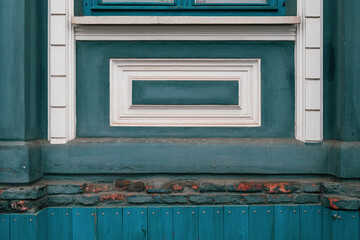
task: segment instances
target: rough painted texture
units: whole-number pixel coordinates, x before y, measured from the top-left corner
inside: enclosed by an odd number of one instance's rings
[[[161,42],[153,41],[140,42],[136,41],[109,42],[77,41],[77,60],[76,65],[77,77],[76,81],[77,107],[77,137],[81,138],[102,137],[213,137],[235,137],[294,138],[294,108],[295,104],[294,67],[294,42],[225,42],[221,41],[211,42],[191,42],[165,41]],[[109,58],[261,58],[261,67],[262,79],[261,84],[262,126],[253,128],[182,127],[110,127],[109,110]]]
[[[59,206],[107,206],[165,205],[219,205],[223,204],[230,205],[247,205],[297,204],[322,204],[330,209],[341,210],[358,210],[360,206],[360,182],[339,183],[327,178],[306,178],[294,180],[281,178],[275,179],[258,178],[250,177],[246,179],[242,177],[226,176],[211,178],[185,175],[180,177],[149,176],[145,178],[136,177],[111,180],[92,181],[66,180],[59,181],[51,180],[42,180],[30,185],[18,186],[0,185],[0,212],[35,212],[44,207]],[[234,191],[233,185],[240,186],[246,186],[245,191]],[[157,186],[151,189],[158,189],[149,192],[148,186]],[[319,186],[319,189],[309,189],[309,186]],[[142,188],[132,188],[135,184]],[[254,188],[257,191],[248,191]]]

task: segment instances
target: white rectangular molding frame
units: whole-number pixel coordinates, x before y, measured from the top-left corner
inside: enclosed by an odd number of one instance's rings
[[[261,125],[261,80],[260,59],[142,59],[110,59],[110,126],[159,126],[176,127],[180,126],[197,127],[257,127]],[[205,106],[199,105],[194,106],[188,105],[132,105],[132,80],[181,81],[238,81],[239,91],[239,105],[209,105]]]
[[[75,138],[76,117],[75,110],[75,40],[101,41],[162,40],[166,41],[181,40],[185,41],[192,40],[217,41],[221,40],[246,41],[256,40],[269,41],[296,41],[296,62],[296,101],[295,132],[296,139],[305,142],[321,142],[323,137],[323,104],[322,100],[323,78],[323,65],[322,61],[323,49],[323,36],[322,31],[323,27],[323,0],[298,0],[298,17],[161,17],[157,16],[131,17],[73,17],[73,0],[49,0],[49,85],[48,89],[49,93],[48,102],[49,109],[48,134],[51,143],[65,143]]]

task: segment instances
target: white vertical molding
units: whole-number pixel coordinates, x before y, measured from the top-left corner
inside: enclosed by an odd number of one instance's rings
[[[323,138],[323,52],[323,0],[298,0],[298,14],[301,18],[301,23],[298,27],[297,31],[296,48],[296,131],[295,131],[297,139],[304,142],[320,142]]]
[[[51,144],[64,144],[75,137],[74,100],[75,89],[74,88],[74,34],[74,30],[71,24],[71,20],[73,9],[73,0],[49,0],[48,27],[49,28],[48,47],[49,60],[48,69],[49,74],[48,79],[48,138]]]

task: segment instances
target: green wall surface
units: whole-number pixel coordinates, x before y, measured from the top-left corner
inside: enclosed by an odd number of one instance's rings
[[[324,1],[324,135],[326,139],[333,139],[345,141],[360,141],[360,101],[358,96],[360,91],[360,43],[360,18],[358,11],[360,8],[360,1],[356,0],[338,1],[334,0]]]
[[[0,93],[0,140],[31,140],[46,137],[46,108],[47,61],[47,1],[38,0],[34,1],[26,0],[14,0],[10,1],[0,1]]]
[[[77,137],[84,137],[269,137],[294,138],[294,102],[295,98],[294,91],[294,42],[288,42],[155,42],[95,42],[77,41]],[[109,58],[261,58],[262,86],[262,126],[254,128],[205,128],[175,127],[171,128],[165,127],[110,127],[109,112]]]

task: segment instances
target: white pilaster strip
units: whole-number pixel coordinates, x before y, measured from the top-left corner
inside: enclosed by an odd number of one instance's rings
[[[69,0],[49,0],[48,29],[49,27],[48,50],[49,59],[48,70],[49,74],[48,81],[48,90],[49,94],[48,101],[48,138],[51,143],[63,144],[75,137],[74,96],[75,92],[74,87],[74,48],[73,50],[74,42],[73,26],[71,25],[71,21],[73,5],[73,1]]]
[[[323,104],[322,100],[323,96],[323,20],[322,12],[323,6],[323,0],[298,0],[298,14],[302,19],[301,23],[298,27],[296,45],[296,111],[296,139],[306,142],[320,142],[323,138]]]

